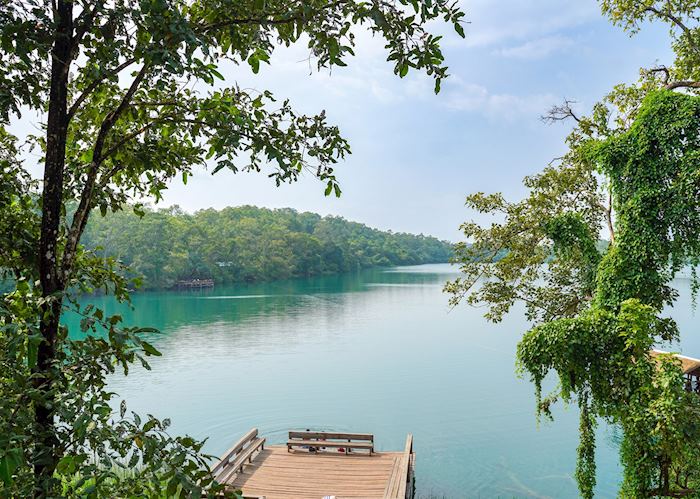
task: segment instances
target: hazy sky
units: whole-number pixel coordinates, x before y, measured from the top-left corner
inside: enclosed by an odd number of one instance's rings
[[[616,83],[636,80],[639,67],[671,61],[665,28],[653,25],[632,39],[601,16],[596,0],[462,0],[469,22],[466,41],[449,32],[442,43],[451,76],[436,97],[430,79],[414,72],[402,80],[393,74],[380,40],[365,36],[346,68],[334,68],[332,73],[310,71],[304,45],[276,51],[270,66],[262,65],[259,75],[252,75],[247,67],[227,67],[223,72],[229,83],[238,81],[241,86],[272,90],[278,98],[289,97],[297,110],[315,114],[323,109],[350,142],[353,153],[336,169],[344,193],[340,199],[323,196],[323,185],[311,178],[277,188],[265,175],[197,172],[185,186],[175,181],[165,196],[165,205],[177,204],[189,211],[247,204],[270,207],[285,207],[337,215],[383,229],[429,234],[456,241],[459,237],[458,226],[471,215],[463,205],[466,194],[478,191],[503,191],[509,199],[523,196],[522,176],[534,173],[563,152],[568,125],[544,125],[538,118],[547,108],[565,97],[579,101],[580,109],[586,110]]]

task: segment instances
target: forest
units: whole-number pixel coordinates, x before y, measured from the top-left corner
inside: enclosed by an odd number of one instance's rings
[[[92,217],[87,226],[83,240],[85,247],[94,250],[100,257],[113,258],[128,268],[130,274],[143,279],[142,289],[168,288],[185,279],[212,279],[216,282],[252,282],[348,272],[371,267],[447,262],[453,253],[451,243],[427,236],[382,231],[338,217],[320,215],[287,208],[274,210],[249,206],[225,208],[221,210],[207,209],[190,214],[177,207],[156,210],[148,209],[137,214],[132,210],[111,213],[104,217]]]
[[[145,289],[168,288],[183,279],[247,282],[346,272],[370,267],[455,261],[461,272],[444,286],[451,305],[479,306],[486,320],[498,324],[514,311],[525,311],[516,351],[516,374],[533,383],[532,421],[562,419],[559,406],[572,406],[578,418],[578,446],[565,476],[585,499],[601,495],[600,434],[606,427],[619,431],[617,497],[700,497],[700,367],[689,372],[675,353],[681,346],[680,307],[696,308],[700,276],[694,269],[688,282],[692,305],[684,305],[673,281],[687,265],[700,268],[700,4],[697,0],[589,0],[618,33],[607,53],[592,51],[591,41],[606,41],[588,13],[557,0],[541,16],[526,15],[542,2],[521,2],[520,12],[499,2],[491,25],[477,14],[491,2],[447,0],[350,1],[244,0],[4,0],[0,2],[0,265],[8,288],[0,290],[0,497],[68,498],[241,498],[250,495],[213,472],[205,438],[171,435],[171,417],[139,416],[112,388],[115,373],[134,376],[131,368],[170,358],[172,342],[159,343],[153,326],[83,301],[83,292],[104,289],[117,304],[130,305],[135,282]],[[396,319],[401,338],[389,343],[386,323],[347,370],[347,358],[328,365],[356,376],[345,385],[319,366],[328,357],[305,349],[299,333],[270,345],[306,354],[300,363],[277,362],[270,371],[277,378],[257,394],[268,400],[296,367],[314,368],[303,396],[320,397],[318,380],[333,379],[333,394],[364,384],[391,389],[385,396],[338,397],[315,405],[317,417],[330,404],[350,409],[397,394],[416,405],[404,412],[364,410],[381,428],[413,423],[424,409],[434,409],[448,422],[488,401],[521,401],[497,389],[480,398],[488,373],[480,341],[439,342],[434,321],[403,317],[408,306],[395,294],[402,313],[374,314]],[[345,162],[352,152],[349,138],[386,176],[359,169],[389,208],[403,213],[410,202],[432,223],[464,208],[461,202],[447,207],[448,187],[465,186],[467,217],[456,245],[430,237],[380,231],[342,218],[248,206],[187,213],[176,207],[156,210],[137,203],[159,203],[173,183],[201,171],[258,174],[277,187],[306,178],[316,181],[330,201],[356,185]],[[235,341],[222,376],[203,375],[206,385],[222,382],[209,400],[232,396],[225,415],[204,403],[198,408],[187,383],[171,395],[200,411],[196,435],[207,435],[206,414],[227,422],[260,408],[242,397],[265,369],[263,354],[235,369],[243,343]],[[531,172],[527,152],[552,145],[527,139],[532,103],[569,90],[583,95],[537,111],[543,123],[568,126],[537,171],[516,187],[505,184],[513,159]],[[476,363],[483,370],[440,399],[429,401],[403,394],[393,382],[411,376],[438,395],[440,386],[425,381],[435,367],[449,368]],[[460,467],[452,476],[518,477],[505,467],[507,452],[519,446],[533,451],[528,497],[572,497],[540,491],[542,467],[534,451],[548,448],[551,436],[527,447],[514,441],[491,453],[504,459],[496,466]],[[339,91],[311,103],[288,95],[295,87],[314,97],[335,67],[342,76],[327,86],[357,85],[363,101],[354,103]],[[301,49],[304,73],[324,73],[320,78],[253,80],[258,73],[289,67],[291,46]],[[370,58],[377,54],[395,76],[407,82],[405,93],[382,86]],[[443,456],[488,455],[470,442],[453,455],[425,441],[423,463]],[[664,36],[632,72],[622,66],[648,43],[643,32]],[[569,17],[569,25],[518,39],[500,33],[528,31],[528,25],[556,26]],[[519,127],[483,133],[494,118],[512,118]],[[367,376],[359,367],[396,366],[407,367],[384,376]],[[458,496],[483,495],[481,486],[462,481]],[[481,46],[488,59],[470,59],[484,40],[501,38],[502,46]],[[275,408],[299,426],[291,412],[302,397]],[[393,356],[374,357],[381,342],[395,346]],[[412,499],[412,472],[406,470],[403,499]],[[421,357],[409,363],[408,350],[418,336]],[[534,60],[558,53],[560,59],[538,69]],[[490,74],[498,57],[509,57],[502,74]],[[350,78],[342,72],[352,59],[362,77]],[[492,434],[505,434],[499,418],[487,420]],[[463,410],[445,408],[458,397],[473,405]],[[353,109],[352,120],[337,119],[341,104]],[[441,94],[439,107],[429,108],[426,93]],[[345,352],[354,336],[325,352]],[[460,54],[470,58],[461,76],[456,63]],[[498,417],[522,411],[494,405]],[[442,185],[422,185],[443,171]],[[625,33],[640,41],[622,50]],[[450,347],[449,355],[435,356],[433,346]],[[574,69],[575,51],[590,53]],[[473,427],[464,423],[462,435],[474,440]],[[67,314],[81,317],[78,324],[66,325]],[[352,317],[353,327],[366,327],[361,317]],[[491,496],[511,495],[511,484]],[[424,327],[412,336],[409,321]],[[412,178],[420,189],[403,190]],[[224,351],[212,343],[211,357]],[[323,424],[345,426],[344,418]],[[497,156],[508,149],[519,156]]]

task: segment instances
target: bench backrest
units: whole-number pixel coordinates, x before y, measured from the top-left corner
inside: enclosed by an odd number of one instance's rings
[[[289,431],[289,440],[297,439],[306,440],[338,440],[361,441],[366,441],[373,442],[375,437],[371,434],[341,433],[308,431]]]
[[[255,427],[247,433],[226,452],[221,458],[219,462],[212,468],[212,472],[215,477],[219,475],[239,454],[247,448],[249,444],[257,438],[258,431]]]

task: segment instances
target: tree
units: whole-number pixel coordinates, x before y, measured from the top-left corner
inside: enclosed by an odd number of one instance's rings
[[[142,289],[171,288],[179,280],[198,278],[212,278],[218,283],[267,280],[310,276],[380,266],[447,262],[451,254],[451,244],[434,238],[409,234],[384,232],[336,217],[323,217],[310,213],[299,213],[291,209],[268,209],[244,206],[220,210],[208,209],[189,214],[175,208],[156,210],[144,208],[142,216],[129,212],[120,212],[89,220],[83,238],[84,247],[102,257],[111,257],[128,267],[132,275],[143,277]],[[339,266],[336,255],[323,248],[326,244],[341,249]]]
[[[531,194],[521,202],[509,203],[500,195],[470,195],[467,204],[484,213],[502,215],[503,221],[486,228],[471,222],[462,227],[473,243],[459,245],[458,260],[466,276],[447,285],[454,303],[464,300],[489,305],[488,318],[498,321],[516,301],[523,301],[534,328],[526,332],[518,346],[519,372],[528,375],[536,385],[538,413],[551,416],[550,408],[558,399],[577,401],[581,417],[576,477],[582,497],[593,497],[595,482],[595,425],[598,417],[621,427],[623,433],[620,454],[624,474],[620,495],[624,497],[677,497],[698,495],[700,488],[700,398],[684,391],[684,381],[678,361],[671,355],[656,359],[648,354],[654,343],[676,341],[679,332],[672,318],[662,316],[662,309],[673,304],[677,294],[669,284],[681,267],[700,263],[700,213],[696,207],[700,188],[700,165],[697,154],[700,131],[700,97],[696,96],[698,86],[700,10],[695,2],[603,1],[602,8],[612,21],[635,33],[645,19],[669,23],[676,59],[674,66],[642,70],[639,83],[618,86],[586,116],[577,115],[570,101],[554,107],[544,118],[549,122],[573,120],[576,126],[568,138],[569,152],[539,175],[525,180]],[[542,380],[549,372],[556,373],[560,386],[545,397],[541,393]],[[610,239],[603,245],[597,239],[602,232]]]
[[[117,361],[126,368],[136,355],[158,353],[133,330],[119,327],[119,317],[105,318],[99,310],[80,310],[70,291],[104,286],[125,301],[127,285],[114,261],[101,259],[81,248],[80,241],[93,208],[115,211],[147,195],[158,200],[170,179],[180,175],[185,181],[194,165],[211,164],[213,171],[268,170],[275,183],[294,182],[305,169],[326,184],[326,194],[341,194],[333,166],[350,151],[338,128],[327,123],[324,112],[314,116],[297,115],[288,101],[277,102],[270,92],[254,93],[234,85],[215,91],[212,84],[223,78],[218,69],[222,61],[248,65],[255,73],[276,47],[304,41],[319,68],[344,65],[353,52],[355,29],[365,29],[385,39],[389,59],[401,78],[412,68],[425,71],[434,78],[436,92],[447,73],[437,37],[425,30],[430,21],[441,17],[463,35],[461,10],[445,0],[358,3],[353,1],[161,0],[125,1],[11,0],[0,5],[0,118],[7,162],[20,171],[6,124],[28,110],[44,116],[44,137],[26,136],[26,142],[41,149],[44,172],[40,198],[27,193],[30,181],[20,175],[3,175],[4,196],[18,213],[21,224],[1,243],[2,248],[20,237],[18,249],[0,262],[16,278],[17,288],[6,297],[2,310],[4,339],[17,345],[15,383],[31,380],[28,426],[22,437],[24,443],[8,442],[2,458],[3,482],[13,494],[28,495],[27,482],[37,498],[55,494],[59,484],[55,474],[89,470],[94,476],[99,468],[85,468],[91,450],[108,465],[110,454],[139,455],[125,444],[116,422],[107,433],[106,405],[85,405],[74,391],[80,387],[100,398],[104,372]],[[168,493],[197,494],[200,487],[187,479],[201,479],[197,444],[181,440],[169,457],[181,463],[166,474]],[[89,332],[102,322],[108,330],[107,340],[90,336],[83,342],[68,341],[60,325],[61,312],[70,305],[85,316],[84,329]],[[135,442],[145,468],[167,455],[154,438],[144,443],[149,430],[162,430],[161,423],[148,421],[130,441]],[[77,355],[89,360],[95,385],[81,385],[67,370]],[[99,417],[77,431],[74,416],[92,417],[87,411],[99,409]],[[94,427],[99,427],[111,445],[100,445]],[[210,87],[206,93],[192,90],[194,83]],[[13,485],[13,476],[21,476],[25,482]],[[31,463],[33,480],[28,480],[27,463]],[[82,408],[73,415],[67,408]],[[98,490],[106,482],[96,480]]]

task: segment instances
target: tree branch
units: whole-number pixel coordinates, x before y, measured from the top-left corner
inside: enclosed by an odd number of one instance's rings
[[[565,120],[570,118],[574,119],[577,123],[581,122],[580,118],[576,115],[571,106],[577,102],[565,98],[564,101],[561,105],[554,105],[546,114],[541,116],[540,119],[545,123],[549,124]]]
[[[286,14],[279,11],[275,13],[271,13],[266,17],[234,19],[224,20],[201,26],[199,32],[204,33],[213,30],[235,25],[248,25],[253,24],[269,26],[287,24],[297,21],[303,21],[304,17],[303,13],[299,13],[283,18],[273,18],[276,16],[283,16]],[[322,7],[326,10],[330,10],[343,4],[349,3],[350,0],[339,0]],[[300,2],[298,6],[303,8],[304,2]]]
[[[146,124],[133,132],[125,136],[116,143],[109,148],[101,157],[102,161],[108,158],[113,154],[126,143],[135,138],[149,129],[159,122],[163,121],[159,119]]]
[[[110,147],[102,156],[102,160],[106,159],[116,152],[120,148],[127,143],[148,130],[158,123],[182,123],[195,124],[205,126],[211,126],[206,121],[187,118],[176,119],[165,116],[157,118],[129,134]],[[118,165],[113,168],[101,176],[99,187],[104,188],[107,184],[113,175],[123,169],[124,165]]]
[[[251,18],[225,20],[201,26],[200,33],[205,33],[209,31],[236,25],[247,25],[251,24],[264,25],[276,25],[287,24],[293,22],[300,21],[303,19],[301,15],[297,15],[282,19]]]
[[[649,6],[644,9],[645,12],[650,12],[667,19],[678,26],[687,36],[690,44],[696,52],[700,52],[700,49],[694,41],[693,34],[691,30],[684,24],[680,18],[672,14],[672,13],[660,10],[652,6]]]
[[[86,32],[93,26],[93,23],[98,12],[103,5],[103,0],[95,0],[94,4],[90,10],[84,9],[75,21],[76,26],[75,33],[73,37],[73,58],[77,57],[78,48],[81,41]]]
[[[669,69],[665,66],[661,66],[653,68],[652,68],[646,71],[649,73],[663,73],[663,78],[662,82],[665,86],[669,84],[668,83],[670,79],[670,73]]]
[[[679,88],[700,88],[700,82],[698,81],[682,80],[684,81],[678,81],[667,84],[663,87],[667,90],[673,90]]]
[[[613,223],[612,218],[613,202],[612,195],[612,190],[613,189],[609,188],[608,193],[608,201],[607,206],[602,206],[605,210],[605,216],[608,227],[609,233],[611,240],[611,245],[615,240],[615,232]]]
[[[117,74],[132,64],[136,62],[136,58],[132,58],[127,60],[112,70],[110,71],[106,71],[89,85],[86,88],[71,106],[68,113],[68,120],[70,121],[81,105],[86,99],[103,81],[109,77]]]
[[[120,116],[129,105],[133,97],[144,78],[148,69],[148,65],[144,64],[132,82],[130,86],[122,98],[117,108],[106,116],[100,128],[93,150],[93,162],[99,165],[104,144],[106,137]]]
[[[100,128],[93,150],[93,155],[86,181],[80,196],[80,202],[72,221],[63,255],[62,268],[63,279],[67,279],[67,275],[71,270],[79,241],[86,224],[91,206],[93,194],[99,167],[104,158],[102,154],[106,137],[120,116],[128,106],[144,78],[149,65],[144,65],[134,79],[116,109],[109,113],[105,118]]]

